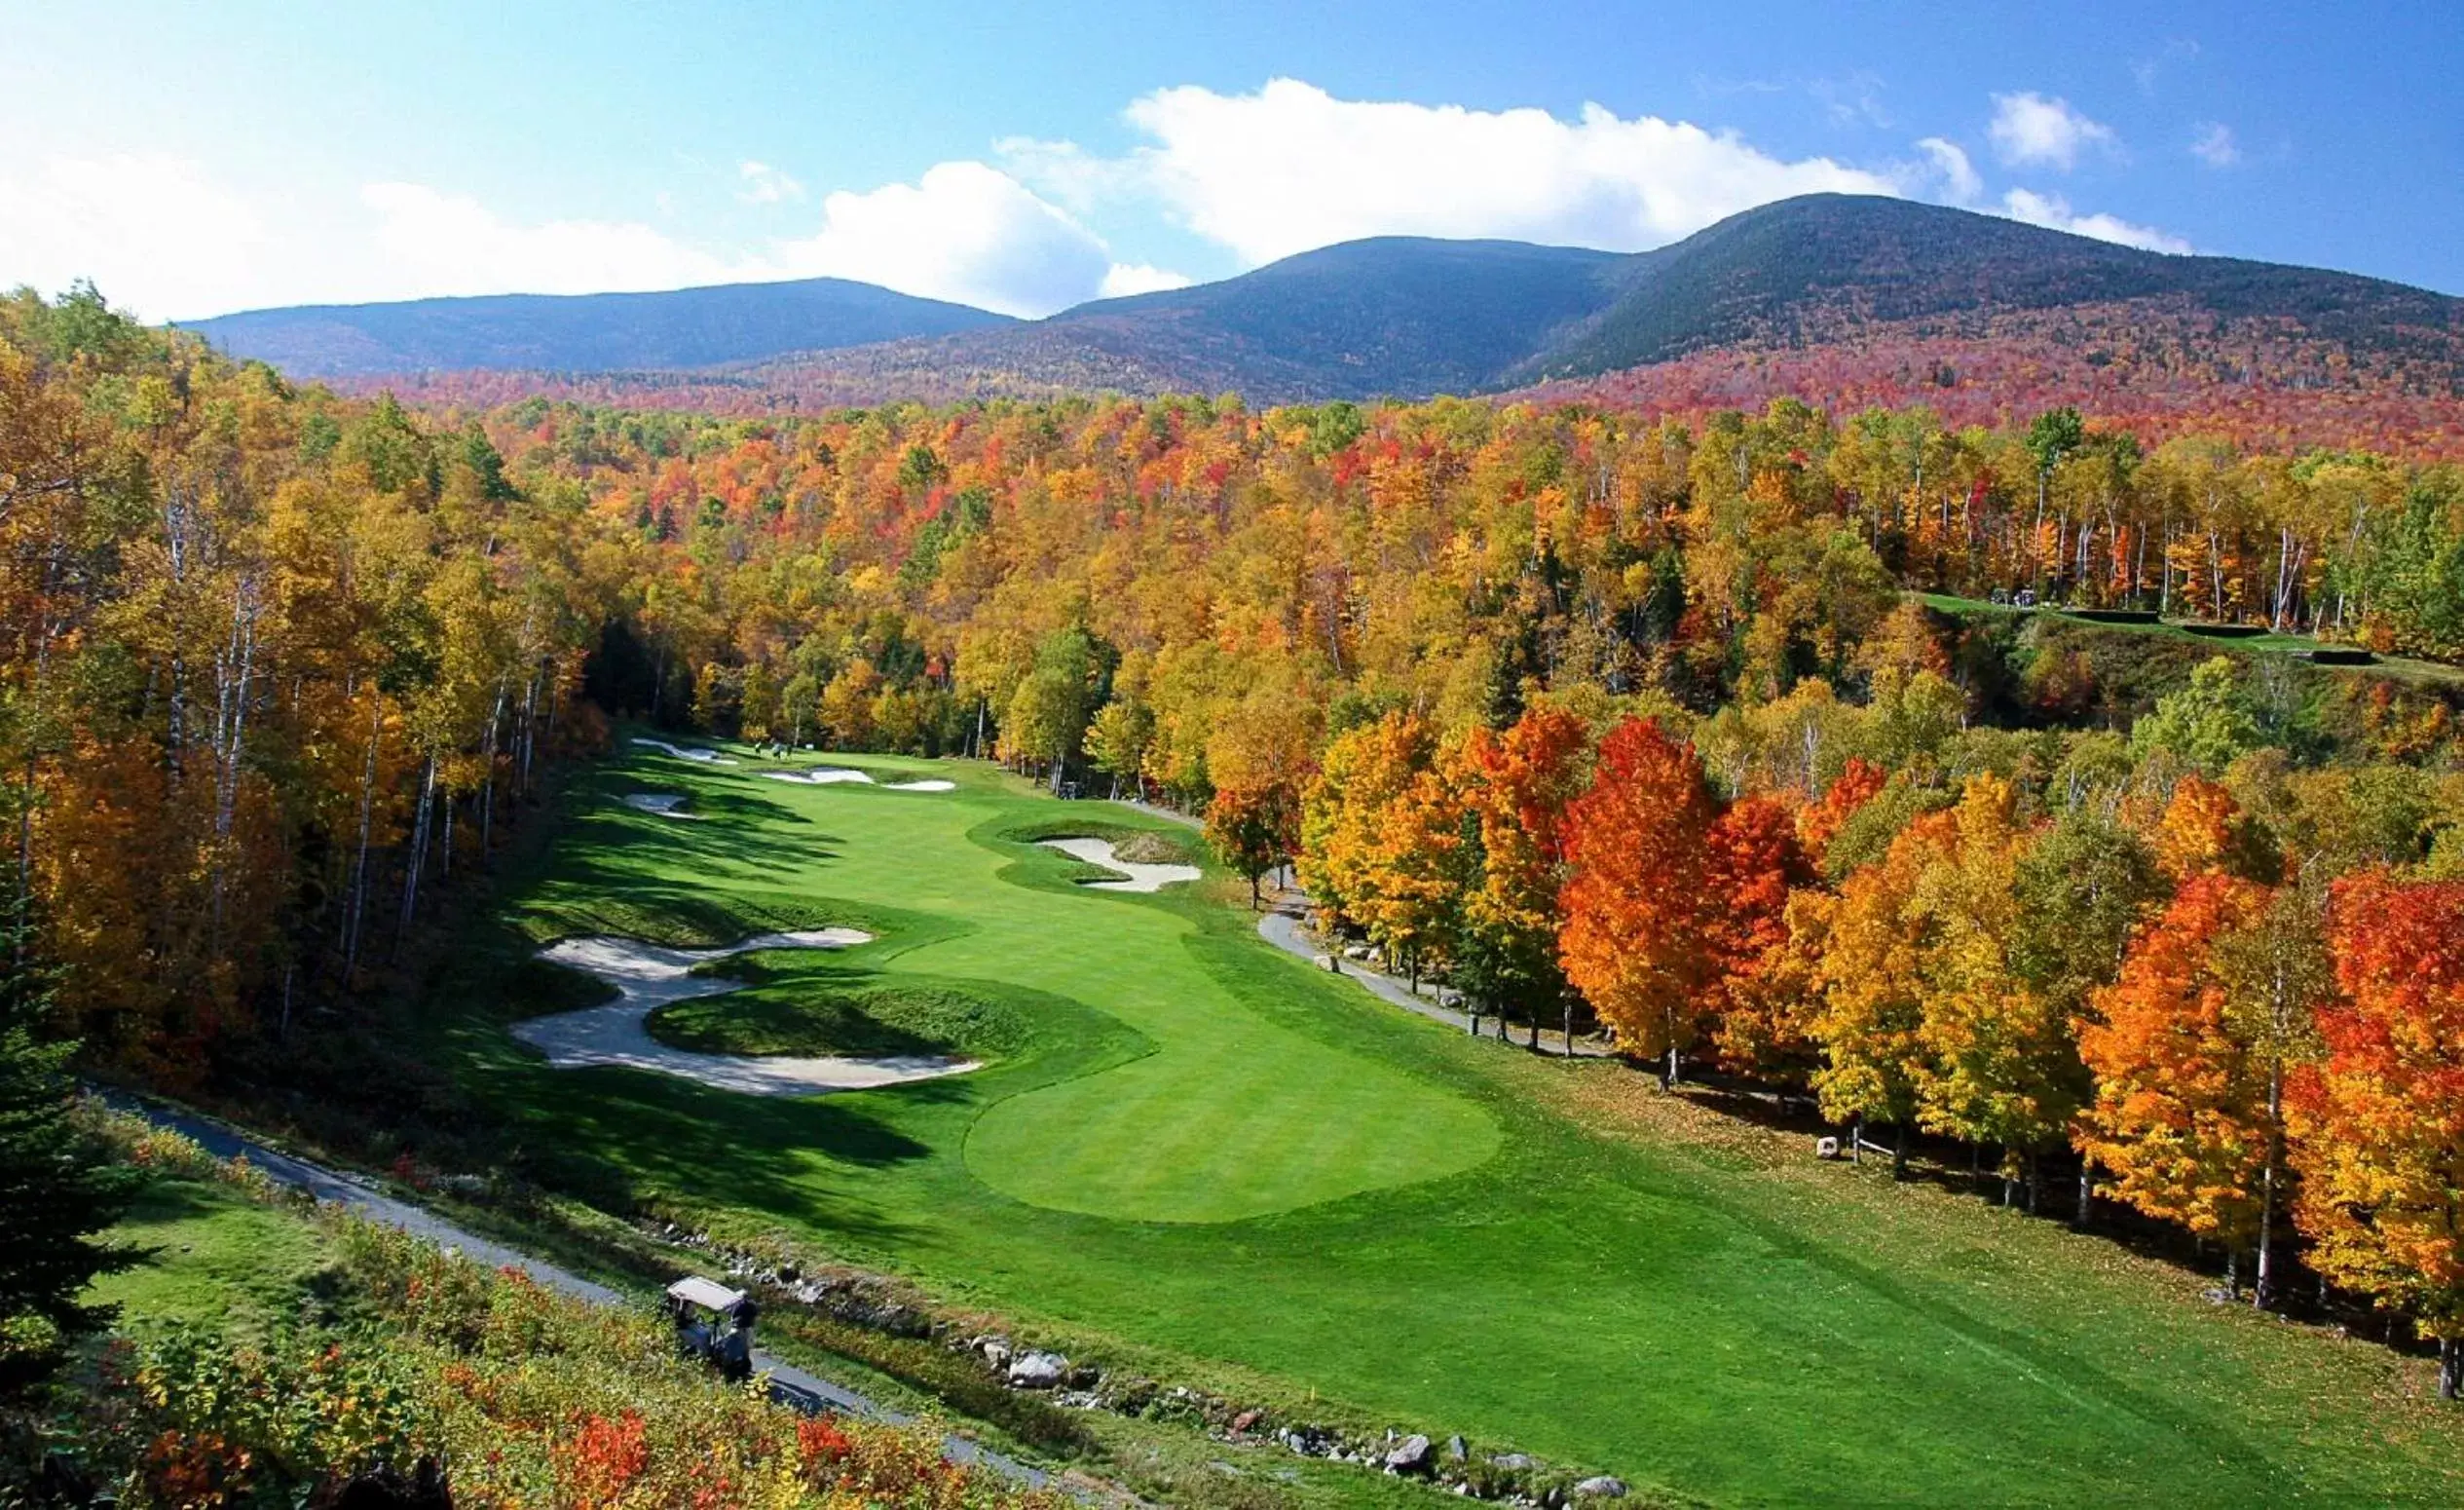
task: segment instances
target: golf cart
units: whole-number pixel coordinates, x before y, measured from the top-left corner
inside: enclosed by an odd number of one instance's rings
[[[699,1276],[690,1276],[672,1283],[666,1290],[666,1307],[674,1323],[680,1351],[686,1356],[709,1362],[728,1381],[740,1381],[751,1377],[752,1327],[758,1315],[759,1305],[743,1293]]]

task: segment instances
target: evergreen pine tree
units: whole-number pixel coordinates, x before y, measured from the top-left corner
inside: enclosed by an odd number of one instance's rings
[[[53,983],[23,948],[28,927],[22,918],[0,920],[0,1399],[15,1397],[51,1376],[75,1339],[109,1325],[112,1308],[80,1302],[93,1278],[128,1267],[137,1258],[133,1251],[97,1240],[125,1210],[132,1185],[132,1172],[111,1164],[73,1119],[75,1086],[66,1070],[75,1044],[45,1039]]]

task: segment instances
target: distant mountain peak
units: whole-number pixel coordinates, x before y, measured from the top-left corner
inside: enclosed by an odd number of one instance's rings
[[[1015,322],[1011,317],[841,279],[820,278],[660,291],[572,295],[505,294],[347,305],[303,306],[244,312],[187,323],[187,327],[235,357],[262,359],[301,378],[359,377],[428,371],[528,369],[577,373],[690,369],[781,355],[995,327]]]
[[[2136,322],[2187,349],[2231,330],[2271,332],[2309,359],[2396,372],[2415,387],[2464,384],[2464,301],[2374,279],[2238,259],[2145,251],[1968,210],[1881,197],[1816,194],[1757,206],[1668,245],[1633,255],[1514,242],[1384,236],[1315,248],[1220,282],[1094,302],[1031,322],[832,280],[558,300],[528,296],[257,312],[197,324],[221,346],[315,377],[479,368],[681,373],[825,404],[1087,392],[1240,392],[1258,403],[1488,392],[1647,367],[1722,350],[1800,351],[1917,337],[1991,341],[2016,332],[2062,342],[2065,323],[2127,330]]]

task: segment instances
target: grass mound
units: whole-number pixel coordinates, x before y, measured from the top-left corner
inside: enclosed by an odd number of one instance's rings
[[[1142,831],[1114,842],[1114,853],[1119,859],[1138,864],[1187,864],[1195,862],[1189,847],[1176,836],[1159,831]]]
[[[506,972],[504,999],[519,1018],[603,1006],[620,995],[614,985],[586,972],[535,958],[517,961]]]
[[[667,1045],[693,1052],[739,1055],[865,1056],[961,1054],[999,1059],[1019,1051],[1028,1038],[1028,1024],[1020,1012],[993,999],[953,985],[850,976],[842,971],[728,963],[728,973],[753,981],[745,990],[673,1003],[653,1013],[646,1024],[652,1036]]]

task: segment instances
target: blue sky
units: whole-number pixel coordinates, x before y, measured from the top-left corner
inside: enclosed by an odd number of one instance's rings
[[[1103,293],[1224,276],[1307,246],[1377,232],[1505,236],[1632,249],[1662,243],[1758,201],[1823,187],[1902,193],[2154,245],[2343,268],[2464,294],[2464,8],[2456,5],[1659,5],[708,6],[687,19],[656,6],[30,3],[0,1],[0,281],[55,287],[83,275],[149,318],[191,318],[267,304],[526,289],[563,292],[831,273],[1032,314]]]

